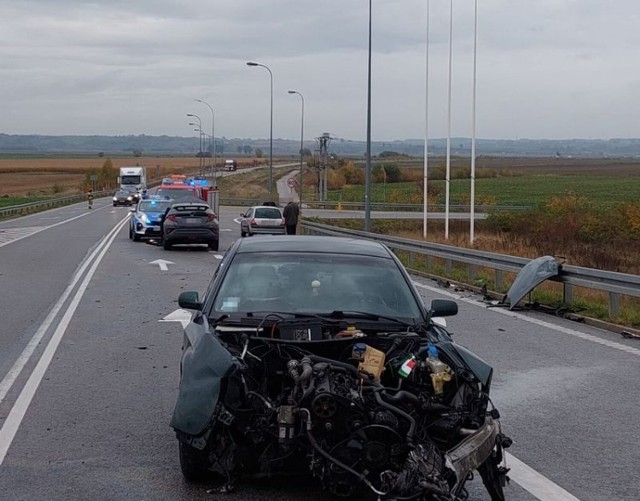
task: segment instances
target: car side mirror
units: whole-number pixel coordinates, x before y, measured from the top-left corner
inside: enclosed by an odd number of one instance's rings
[[[185,291],[180,294],[178,299],[178,303],[181,308],[189,309],[194,310],[202,310],[203,304],[199,301],[199,297],[198,292],[194,291]]]
[[[458,306],[456,302],[451,300],[445,299],[436,299],[432,300],[429,313],[431,317],[443,317],[456,315],[458,312]]]
[[[137,211],[136,210],[135,208],[131,208],[130,207],[129,212],[133,213]]]

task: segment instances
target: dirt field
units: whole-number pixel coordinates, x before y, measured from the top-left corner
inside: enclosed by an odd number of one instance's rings
[[[86,158],[38,158],[0,159],[0,197],[25,197],[72,193],[80,191],[82,183],[85,179],[87,172],[100,169],[108,158],[104,157],[88,157]],[[122,166],[146,165],[148,178],[155,179],[173,172],[197,173],[200,165],[200,159],[193,157],[117,157],[111,159],[113,165],[117,170]],[[254,159],[241,159],[240,165],[253,165]],[[218,159],[218,168],[222,166],[224,159]],[[212,159],[205,159],[208,166]]]

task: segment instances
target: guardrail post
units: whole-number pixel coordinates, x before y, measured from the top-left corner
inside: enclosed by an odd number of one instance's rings
[[[619,312],[619,295],[616,293],[609,293],[609,314],[611,318],[613,318],[617,316]]]
[[[469,265],[468,268],[468,277],[470,281],[475,281],[475,279],[477,275],[477,266],[475,265]]]
[[[573,286],[567,283],[563,284],[563,303],[566,304],[571,304],[573,301]]]
[[[413,252],[409,252],[408,255],[408,267],[413,269],[414,267],[414,254]]]
[[[503,271],[499,269],[495,269],[495,289],[498,291],[502,288],[503,284]]]
[[[452,265],[452,261],[450,259],[446,259],[445,262],[445,273],[448,275],[446,276],[451,276]]]

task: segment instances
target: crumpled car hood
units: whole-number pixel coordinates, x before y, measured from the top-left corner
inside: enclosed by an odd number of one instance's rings
[[[533,260],[526,264],[518,274],[507,294],[504,303],[508,305],[511,310],[531,291],[538,285],[550,277],[557,276],[561,267],[553,256],[543,256]]]
[[[194,335],[193,330],[201,327],[191,322],[185,329],[185,341],[179,394],[170,425],[179,431],[196,436],[201,434],[210,420],[218,400],[222,378],[234,367],[234,359],[230,352],[222,345],[217,337],[211,334],[199,335]]]

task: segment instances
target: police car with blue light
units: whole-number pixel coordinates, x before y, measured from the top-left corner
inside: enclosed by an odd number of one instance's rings
[[[170,208],[174,202],[172,199],[159,196],[144,196],[138,203],[135,209],[131,209],[131,215],[129,229],[129,238],[135,241],[157,237],[161,237],[161,225],[162,217],[168,208]]]

